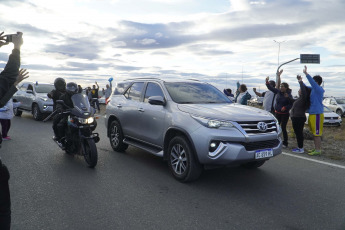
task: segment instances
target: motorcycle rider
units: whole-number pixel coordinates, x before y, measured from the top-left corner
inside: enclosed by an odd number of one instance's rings
[[[59,100],[62,95],[66,93],[66,83],[64,79],[62,78],[56,78],[54,82],[55,89],[48,93],[47,96],[53,100],[53,111],[55,111],[57,106],[57,105],[56,101]],[[63,116],[60,114],[56,114],[53,119],[53,124],[52,129],[53,127],[54,135],[53,140],[58,140],[57,129],[57,124],[59,123]]]
[[[73,108],[73,102],[71,98],[74,94],[82,92],[79,90],[82,88],[77,86],[77,84],[73,82],[69,82],[66,86],[66,93],[60,96],[59,100],[63,100],[64,104],[57,104],[57,108],[56,109],[60,111],[61,118],[57,124],[56,135],[57,133],[56,139],[59,145],[63,148],[65,143],[64,143],[63,139],[65,136],[65,131],[67,124],[67,120],[68,116],[62,113],[68,109]]]

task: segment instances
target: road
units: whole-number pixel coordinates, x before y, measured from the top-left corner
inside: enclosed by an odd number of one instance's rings
[[[242,168],[224,168],[205,171],[198,181],[186,184],[178,182],[171,176],[166,163],[157,157],[131,147],[124,153],[113,152],[106,136],[103,117],[99,120],[97,129],[102,140],[98,143],[99,161],[95,169],[88,168],[82,157],[65,155],[51,139],[52,134],[51,123],[35,122],[29,114],[23,113],[22,117],[14,117],[9,135],[13,140],[4,142],[0,153],[3,161],[8,167],[11,174],[10,185],[12,200],[12,229],[36,230],[41,229],[193,229],[272,229],[276,230],[281,229],[345,229],[345,169],[289,156],[283,154],[270,160],[258,170],[250,170]]]

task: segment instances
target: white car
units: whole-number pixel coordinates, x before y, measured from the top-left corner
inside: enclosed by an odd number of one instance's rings
[[[329,108],[325,106],[324,107],[324,126],[340,126],[342,122],[341,116],[334,112]],[[306,113],[306,119],[307,117],[306,124],[308,124],[309,113]]]

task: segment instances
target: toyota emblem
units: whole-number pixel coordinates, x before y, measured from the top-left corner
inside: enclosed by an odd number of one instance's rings
[[[264,122],[260,122],[257,124],[257,128],[260,130],[258,131],[265,132],[267,129],[268,128],[266,123]]]

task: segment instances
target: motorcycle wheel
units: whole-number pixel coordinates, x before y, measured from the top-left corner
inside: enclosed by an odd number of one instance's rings
[[[90,168],[94,168],[97,164],[98,158],[98,154],[96,145],[93,139],[86,139],[83,141],[84,149],[84,158],[86,162]]]

